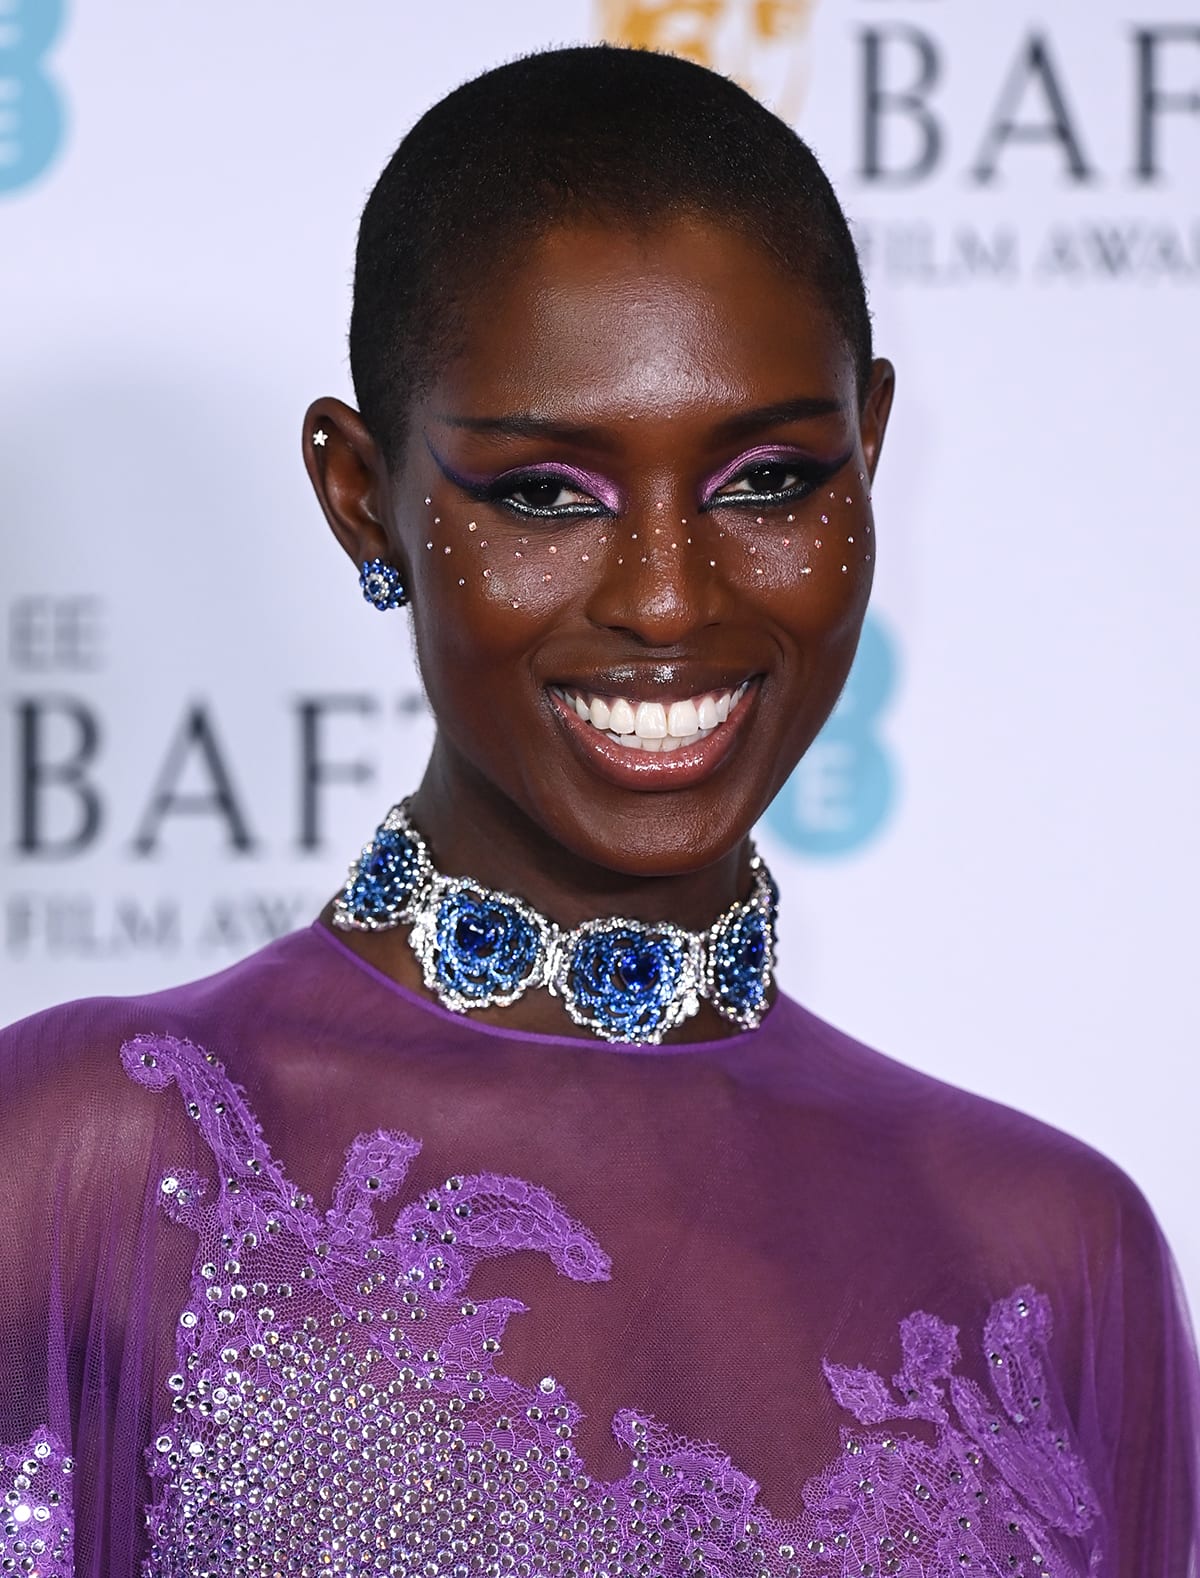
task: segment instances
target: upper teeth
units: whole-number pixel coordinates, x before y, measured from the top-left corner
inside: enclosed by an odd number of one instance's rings
[[[707,693],[669,704],[647,701],[636,702],[622,697],[611,699],[563,689],[558,692],[580,718],[627,746],[653,750],[671,750],[698,740],[727,719],[732,708],[746,691],[748,681],[735,688],[718,693]]]

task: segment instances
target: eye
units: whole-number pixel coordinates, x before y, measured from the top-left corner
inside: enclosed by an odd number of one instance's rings
[[[607,513],[605,506],[565,477],[552,474],[512,475],[498,480],[488,491],[489,499],[522,514],[557,518],[602,515]]]
[[[726,483],[705,502],[711,504],[723,500],[746,500],[756,502],[771,502],[777,499],[790,499],[798,496],[813,484],[798,464],[784,461],[763,461],[748,466]]]

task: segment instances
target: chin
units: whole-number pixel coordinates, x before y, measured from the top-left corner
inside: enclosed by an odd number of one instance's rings
[[[581,815],[579,805],[568,810],[559,802],[540,823],[544,830],[570,854],[592,866],[636,880],[682,876],[707,869],[724,858],[748,836],[770,797],[740,805],[727,796],[693,792],[652,796],[638,795],[632,804],[606,801],[596,805],[594,815]]]

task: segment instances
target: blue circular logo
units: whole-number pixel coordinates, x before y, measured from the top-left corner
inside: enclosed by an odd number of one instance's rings
[[[796,851],[815,857],[839,856],[857,850],[870,841],[886,822],[895,797],[895,776],[891,760],[875,731],[895,689],[896,663],[894,643],[878,619],[867,618],[847,684],[826,725],[765,814],[764,824],[771,834]]]
[[[0,193],[17,190],[36,180],[53,161],[63,140],[64,118],[60,92],[45,73],[43,58],[60,30],[64,9],[62,0],[0,0]]]

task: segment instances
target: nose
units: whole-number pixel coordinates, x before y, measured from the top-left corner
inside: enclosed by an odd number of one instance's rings
[[[684,644],[696,631],[719,621],[721,593],[715,554],[710,552],[705,529],[681,508],[661,498],[643,509],[626,513],[607,536],[602,574],[597,578],[586,612],[596,626],[625,633],[646,647],[667,648]]]

